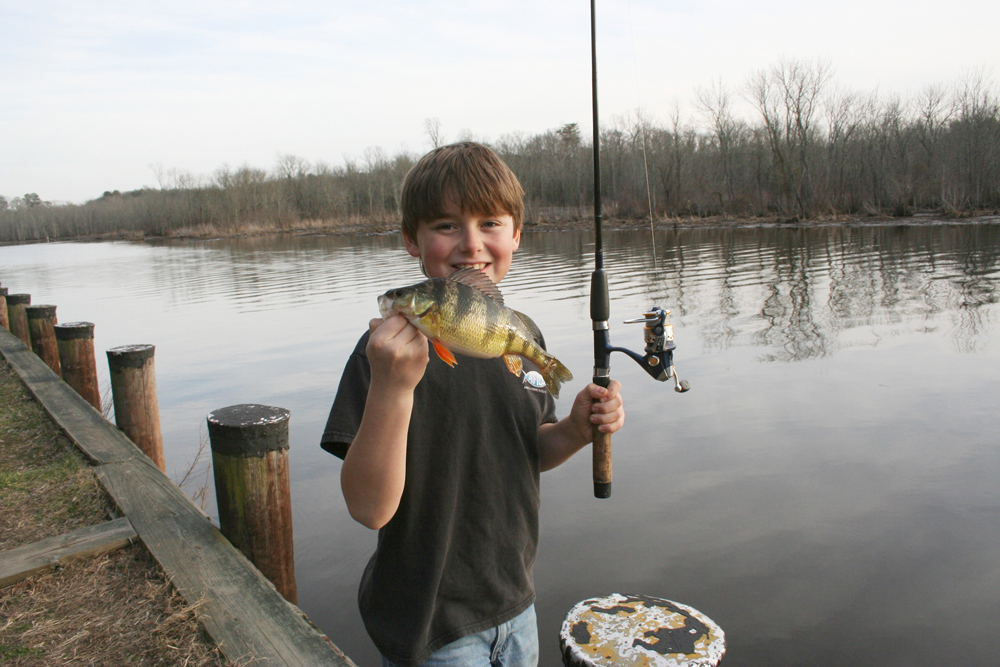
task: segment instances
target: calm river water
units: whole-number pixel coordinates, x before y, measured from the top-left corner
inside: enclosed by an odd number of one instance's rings
[[[540,556],[535,568],[543,666],[559,665],[557,633],[563,617],[577,600],[617,592],[665,597],[694,606],[723,626],[730,646],[723,665],[997,665],[1000,648],[1000,224],[682,231],[657,233],[655,271],[648,233],[607,233],[605,242],[612,297],[612,343],[641,350],[641,327],[619,324],[653,304],[674,310],[678,370],[693,388],[683,396],[649,378],[622,354],[613,357],[613,373],[625,386],[627,425],[614,439],[615,481],[611,500],[593,499],[588,452],[543,476]],[[361,667],[378,664],[355,607],[357,583],[376,536],[350,519],[339,491],[340,463],[317,445],[345,361],[384,290],[422,279],[397,236],[364,237],[276,236],[207,242],[48,244],[0,248],[0,284],[57,306],[59,321],[94,321],[98,354],[119,344],[154,343],[168,473],[178,481],[195,457],[208,411],[238,403],[262,403],[290,409],[295,546],[300,606]],[[533,316],[554,352],[578,377],[563,390],[560,415],[592,371],[588,286],[593,260],[590,233],[528,233],[503,288],[508,304]]]

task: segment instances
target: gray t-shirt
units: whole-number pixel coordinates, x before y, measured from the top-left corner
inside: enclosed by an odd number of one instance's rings
[[[439,648],[463,636],[491,628],[518,615],[535,601],[532,574],[538,539],[539,478],[538,429],[541,424],[555,422],[554,403],[547,390],[509,372],[502,359],[477,359],[456,354],[458,364],[451,369],[432,352],[423,378],[415,389],[413,411],[408,433],[405,488],[396,515],[379,531],[377,547],[363,574],[359,594],[359,607],[368,632],[381,653],[397,664],[417,664]],[[347,363],[321,444],[324,449],[343,459],[361,423],[371,372],[365,353],[368,337],[365,333]],[[525,372],[534,367],[525,361]]]

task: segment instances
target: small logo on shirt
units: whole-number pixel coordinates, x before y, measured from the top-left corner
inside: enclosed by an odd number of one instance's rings
[[[523,374],[523,385],[525,389],[542,393],[545,393],[546,384],[541,374],[536,371],[530,371]]]

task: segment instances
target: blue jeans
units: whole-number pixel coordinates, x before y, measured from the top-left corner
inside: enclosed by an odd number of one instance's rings
[[[538,636],[535,610],[533,604],[518,616],[495,627],[479,633],[465,636],[443,647],[432,654],[420,667],[538,667]],[[397,667],[383,656],[382,661],[384,667]]]

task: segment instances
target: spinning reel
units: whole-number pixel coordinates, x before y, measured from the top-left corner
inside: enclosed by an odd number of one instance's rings
[[[624,324],[644,324],[645,355],[641,356],[637,353],[627,349],[609,346],[608,350],[623,352],[634,360],[653,378],[662,382],[673,378],[676,392],[681,393],[688,391],[691,387],[687,380],[679,380],[673,360],[673,351],[676,347],[673,335],[673,327],[669,320],[670,311],[654,306],[651,310],[644,313],[643,317],[625,320]]]

